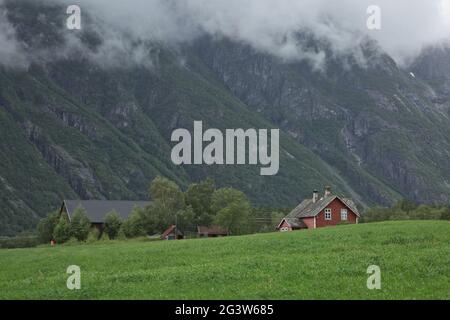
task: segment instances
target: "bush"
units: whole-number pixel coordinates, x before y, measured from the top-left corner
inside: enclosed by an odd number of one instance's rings
[[[103,232],[99,240],[100,241],[107,241],[111,240],[107,233],[105,232]]]
[[[76,238],[72,236],[72,237],[65,242],[64,241],[64,245],[68,246],[72,245],[76,245],[80,243],[80,241]]]
[[[375,207],[368,210],[361,218],[361,222],[372,222],[376,221],[399,220],[450,220],[450,207],[446,206],[424,205],[426,204],[417,205],[405,200],[401,200],[390,208]]]
[[[87,239],[87,242],[90,243],[98,241],[100,237],[100,231],[96,228],[95,227],[90,229]]]
[[[127,220],[122,223],[121,230],[122,231],[126,238],[133,238],[145,235],[144,220],[143,222],[142,210],[141,208],[135,207]]]
[[[441,214],[441,219],[444,220],[450,220],[450,207],[446,207]]]
[[[57,243],[63,243],[69,240],[71,236],[71,230],[70,225],[66,217],[62,216],[64,217],[61,217],[53,232],[53,236]]]
[[[4,238],[0,238],[0,248],[3,249],[26,248],[29,248],[38,246],[41,242],[41,241],[40,237],[36,236],[22,236],[24,237]]]
[[[38,237],[41,243],[48,243],[55,238],[53,236],[54,230],[59,221],[59,214],[58,212],[54,212],[52,213],[51,213],[46,217],[40,220],[39,224],[37,225],[37,229]]]
[[[116,238],[118,240],[126,240],[127,238],[122,227],[121,227]]]
[[[79,241],[86,241],[87,237],[88,237],[91,225],[91,223],[88,217],[87,218],[86,210],[81,207],[79,207],[75,209],[71,222],[70,226],[71,230],[71,235]]]
[[[392,209],[392,211],[390,214],[389,220],[398,221],[405,220],[409,220],[410,218],[407,212],[403,211],[399,209]]]
[[[114,239],[116,238],[118,234],[122,224],[122,221],[120,217],[116,211],[111,211],[113,212],[108,213],[105,218],[105,228],[103,233],[108,235],[109,239],[113,240]]]

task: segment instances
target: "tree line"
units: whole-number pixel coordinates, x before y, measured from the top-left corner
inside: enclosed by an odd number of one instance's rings
[[[260,232],[269,232],[274,231],[278,223],[285,215],[288,210],[276,210],[265,207],[252,207],[247,197],[242,191],[232,188],[216,188],[214,181],[209,179],[189,185],[185,192],[176,183],[166,178],[158,176],[151,182],[148,193],[152,203],[145,208],[135,207],[127,219],[123,221],[116,211],[110,212],[105,216],[104,227],[102,231],[91,227],[91,223],[83,207],[76,208],[72,214],[70,223],[66,215],[61,215],[57,212],[52,213],[40,221],[37,227],[38,235],[42,242],[47,243],[54,239],[57,243],[63,243],[70,240],[79,241],[92,241],[98,239],[115,239],[134,238],[146,235],[160,234],[171,225],[177,224],[178,230],[196,232],[197,226],[208,226],[215,225],[227,229],[234,235],[239,235]]]
[[[229,230],[233,235],[237,235],[266,232],[273,232],[278,224],[291,209],[276,209],[268,207],[252,207],[249,200],[242,191],[232,188],[216,188],[214,181],[210,179],[191,184],[184,191],[174,182],[166,178],[158,176],[151,182],[148,193],[152,203],[145,208],[135,207],[127,219],[123,221],[117,212],[110,212],[105,217],[103,231],[93,228],[84,208],[76,208],[72,214],[70,223],[67,216],[54,212],[41,220],[37,227],[38,238],[43,244],[55,239],[57,243],[64,243],[70,241],[95,241],[101,239],[118,239],[135,238],[143,236],[160,234],[170,226],[176,224],[178,229],[187,232],[196,233],[197,226],[208,226],[215,225]],[[401,200],[390,207],[374,207],[365,211],[361,218],[360,222],[364,223],[393,220],[450,220],[450,205],[434,205],[416,204],[407,200]]]
[[[361,218],[361,222],[374,222],[394,220],[450,220],[450,205],[435,205],[417,204],[406,199],[402,199],[388,208],[376,206],[365,211]]]

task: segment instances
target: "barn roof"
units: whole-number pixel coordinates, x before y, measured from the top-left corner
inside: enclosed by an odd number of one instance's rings
[[[120,201],[98,200],[64,200],[63,205],[66,209],[70,220],[71,216],[77,207],[83,207],[86,211],[88,217],[91,221],[91,223],[104,223],[105,216],[112,211],[116,211],[120,217],[124,220],[128,218],[132,211],[135,206],[143,208],[151,204],[151,202],[147,201]]]
[[[336,199],[338,199],[343,202],[346,206],[358,216],[360,216],[355,204],[354,204],[353,200],[346,198],[341,198],[335,195],[328,195],[330,196],[325,196],[314,203],[312,199],[306,199],[301,202],[297,207],[290,212],[286,218],[301,218],[314,217],[320,213],[327,206]]]
[[[229,233],[228,229],[219,227],[217,226],[205,227],[207,226],[199,226],[197,227],[198,231],[198,234],[211,235],[228,235]]]
[[[176,225],[171,225],[161,236],[162,239],[164,239],[174,232],[176,228]],[[178,228],[176,231],[177,236],[180,235],[182,236],[183,235],[183,231],[182,233]]]

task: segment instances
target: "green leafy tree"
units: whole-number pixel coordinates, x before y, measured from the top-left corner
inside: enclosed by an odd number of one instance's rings
[[[389,216],[389,220],[400,220],[398,221],[405,220],[409,220],[410,218],[410,217],[407,212],[400,209],[392,208],[394,209],[387,210]]]
[[[450,220],[450,206],[447,206],[443,208],[441,215],[441,219],[444,220]]]
[[[271,213],[271,227],[272,227],[274,231],[275,229],[279,224],[284,217],[286,217],[286,214],[282,212],[275,211]]]
[[[166,229],[170,225],[175,223],[177,213],[185,208],[185,204],[184,195],[178,185],[169,179],[157,176],[152,182],[149,189],[151,200],[152,198],[152,204],[143,211],[144,228],[147,233],[159,233]]]
[[[52,212],[46,217],[40,220],[39,225],[38,223],[37,230],[38,236],[40,241],[44,243],[47,243],[54,239],[54,230],[59,221],[59,212]]]
[[[385,221],[390,219],[390,209],[377,206],[369,209],[362,215],[361,222],[370,222]]]
[[[143,215],[144,217],[144,209],[143,209],[139,207],[135,207],[130,215],[127,220],[124,221],[121,227],[121,229],[126,237],[128,238],[132,238],[145,235],[144,220]]]
[[[211,207],[212,196],[215,190],[215,185],[213,179],[208,179],[199,183],[189,185],[189,186],[185,194],[186,205],[191,206],[194,213],[192,224],[196,226],[197,225],[210,225],[213,221],[214,217],[214,213]]]
[[[391,209],[407,212],[405,213],[409,215],[410,212],[414,210],[418,207],[417,204],[414,203],[406,199],[403,199],[394,204],[393,208]]]
[[[406,200],[401,200],[389,208],[374,207],[366,211],[362,216],[361,222],[369,222],[393,220],[435,220],[444,219],[450,215],[450,207],[429,205],[424,204],[418,205],[415,204]]]
[[[79,241],[86,241],[90,231],[91,223],[84,208],[80,207],[79,207],[74,210],[70,225],[71,229],[71,235],[77,239]]]
[[[105,216],[105,224],[104,233],[112,240],[116,238],[118,234],[122,224],[122,221],[119,215],[116,211],[112,211]]]
[[[145,232],[149,234],[155,234],[160,233],[164,230],[170,225],[175,223],[175,216],[176,212],[167,209],[167,207],[162,206],[160,202],[154,201],[150,206],[146,207],[143,213],[143,224]]]
[[[182,230],[183,231],[195,231],[195,230],[197,226],[196,219],[196,215],[192,207],[193,206],[188,205],[186,208],[177,212],[177,217],[176,221],[178,229]]]
[[[438,207],[427,205],[419,205],[416,209],[411,212],[411,219],[420,220],[436,220],[441,219],[442,213],[443,212],[445,211],[445,207]]]
[[[53,236],[57,243],[63,243],[69,240],[71,236],[71,230],[70,225],[66,216],[62,216],[59,221],[58,223],[55,227],[53,234]]]
[[[153,201],[157,201],[161,207],[171,211],[175,210],[175,212],[184,208],[185,204],[184,198],[184,194],[176,183],[166,178],[158,176],[152,182],[149,190],[150,196]]]
[[[215,191],[212,197],[212,209],[217,212],[214,221],[214,223],[222,227],[226,228],[234,234],[242,234],[248,232],[249,228],[249,219],[251,212],[251,207],[247,198],[243,192],[232,188],[223,188]]]

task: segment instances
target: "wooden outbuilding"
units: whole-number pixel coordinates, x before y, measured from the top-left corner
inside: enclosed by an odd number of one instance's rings
[[[161,239],[164,240],[179,240],[184,239],[184,235],[182,231],[176,228],[176,225],[172,225],[161,235]]]
[[[229,230],[227,228],[223,228],[216,226],[209,226],[211,227],[203,226],[198,226],[197,228],[198,232],[198,236],[202,238],[209,237],[220,237],[229,236],[230,234]]]

